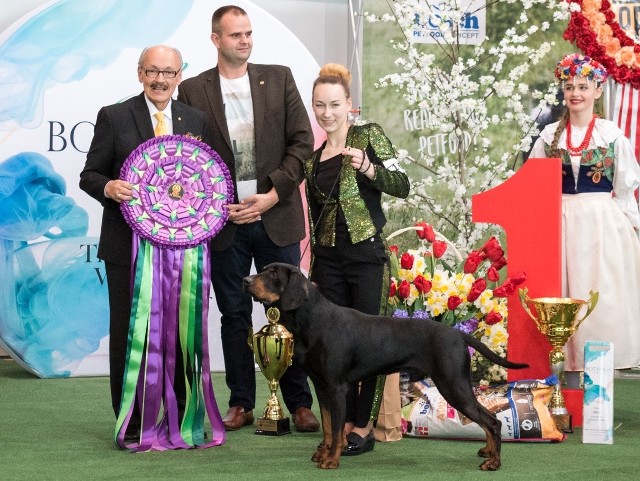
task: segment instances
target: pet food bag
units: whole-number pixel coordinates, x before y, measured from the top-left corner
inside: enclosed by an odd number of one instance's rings
[[[557,378],[551,375],[547,379],[518,381],[486,388],[475,387],[474,392],[479,402],[498,417],[502,424],[502,441],[561,441],[565,439],[565,434],[558,430],[547,407]],[[486,439],[485,434],[481,427],[449,405],[432,382],[428,379],[411,384],[411,393],[407,393],[402,397],[403,401],[409,401],[402,409],[402,425],[404,435],[413,437],[479,439]]]

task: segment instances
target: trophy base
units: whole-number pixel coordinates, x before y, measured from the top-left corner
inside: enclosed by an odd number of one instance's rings
[[[561,431],[565,433],[573,433],[572,421],[571,414],[550,414],[555,423],[557,428]]]
[[[292,433],[291,432],[290,427],[290,419],[287,417],[277,420],[268,419],[264,418],[257,418],[256,423],[257,428],[255,434],[264,435],[278,436]]]

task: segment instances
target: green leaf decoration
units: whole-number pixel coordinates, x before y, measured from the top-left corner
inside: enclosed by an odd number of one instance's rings
[[[215,164],[215,161],[212,159],[206,162],[206,163],[202,165],[202,167],[205,172]]]
[[[142,222],[146,221],[149,217],[149,215],[145,212],[144,211],[141,215],[136,218],[137,223],[138,222]]]
[[[175,210],[173,210],[169,216],[172,223],[176,222],[176,221],[178,218],[177,211]]]
[[[204,219],[201,219],[198,223],[205,231],[209,232],[210,229],[208,224],[206,223]]]
[[[164,206],[164,204],[160,202],[156,202],[152,207],[152,210],[155,212],[157,212],[161,210]]]
[[[197,213],[196,211],[192,206],[188,206],[186,209],[187,213],[192,217],[195,217]]]

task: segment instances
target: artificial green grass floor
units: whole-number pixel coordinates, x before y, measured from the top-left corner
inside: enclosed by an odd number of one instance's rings
[[[453,441],[407,438],[391,443],[377,443],[373,452],[354,457],[343,457],[338,470],[320,470],[309,459],[322,436],[318,433],[294,433],[280,437],[258,436],[250,426],[228,434],[226,444],[215,448],[131,454],[118,449],[113,442],[114,419],[110,407],[108,378],[37,379],[10,360],[0,360],[0,480],[8,480],[239,480],[364,480],[371,481],[431,479],[439,481],[468,480],[584,481],[637,479],[640,461],[640,379],[616,378],[614,395],[616,428],[613,445],[586,445],[581,443],[581,432],[578,428],[562,443],[503,443],[501,469],[496,472],[483,472],[478,469],[481,459],[475,455],[483,443],[468,441]],[[213,373],[214,388],[221,413],[226,412],[228,393],[222,373]],[[256,373],[258,386],[258,411],[262,410],[268,396],[267,382],[261,373]],[[312,407],[318,416],[317,403]]]

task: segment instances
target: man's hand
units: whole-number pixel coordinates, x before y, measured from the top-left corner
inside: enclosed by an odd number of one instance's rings
[[[262,214],[274,206],[279,200],[276,190],[273,187],[270,192],[263,194],[254,194],[244,199],[238,204],[230,204],[227,206],[229,210],[229,221],[238,224],[245,224],[254,222],[260,220]]]
[[[118,179],[114,180],[111,180],[105,185],[104,192],[105,197],[107,197],[119,203],[131,200],[132,198],[132,189],[133,185],[123,180]]]

